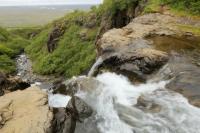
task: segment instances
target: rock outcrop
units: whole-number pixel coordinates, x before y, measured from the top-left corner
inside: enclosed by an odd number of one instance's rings
[[[156,50],[153,45],[152,41],[145,38],[152,35],[163,36],[173,35],[178,34],[182,34],[170,24],[175,21],[173,17],[166,15],[162,15],[157,13],[155,14],[149,14],[142,16],[136,18],[126,26],[120,29],[114,29],[110,30],[103,35],[102,38],[98,40],[97,45],[98,54],[103,60],[103,64],[98,66],[107,69],[126,74],[126,76],[135,75],[141,77],[145,79],[145,74],[150,74],[157,70],[167,62],[169,58],[168,53],[164,52],[165,51]]]
[[[50,53],[53,52],[56,48],[57,47],[57,43],[62,35],[65,33],[65,26],[61,24],[56,24],[55,26],[49,35],[47,43],[48,52]]]
[[[66,108],[62,108],[54,109],[54,119],[52,125],[52,133],[74,133],[76,128],[76,124],[77,122],[82,123],[84,120],[92,115],[93,111],[84,101],[79,98],[75,96],[69,101],[69,102]]]
[[[109,30],[115,28],[121,28],[125,26],[131,22],[131,20],[141,14],[144,8],[146,3],[147,3],[147,0],[134,0],[136,1],[131,1],[127,7],[127,8],[120,9],[120,8],[114,10],[116,11],[108,11],[104,13],[101,20],[100,29],[96,39],[96,43],[101,38],[103,34],[107,32]],[[117,5],[112,5],[115,6],[119,6]],[[114,3],[117,4],[117,3],[118,2]]]
[[[18,76],[11,77],[7,77],[7,76],[1,73],[0,74],[0,96],[1,96],[8,92],[12,92],[18,90],[23,90],[31,86],[30,85],[30,84],[21,80]]]
[[[200,79],[199,74],[200,76],[200,71],[199,67],[195,66],[188,57],[181,55],[173,55],[170,59],[170,60],[154,77],[160,78],[156,80],[169,80],[169,78],[171,82],[168,83],[166,87],[168,89],[179,93],[186,97],[191,104],[195,106],[200,107],[200,87],[199,89],[200,83],[199,84]]]
[[[76,129],[78,129],[81,127],[82,130],[84,130],[84,121],[92,116],[93,112],[94,113],[92,109],[84,100],[79,97],[75,96],[75,95],[79,90],[86,91],[94,91],[96,86],[100,83],[92,78],[83,77],[79,77],[79,78],[72,79],[67,81],[55,90],[54,93],[60,93],[71,96],[72,97],[68,104],[66,108],[54,108],[53,110],[54,114],[54,118],[52,123],[51,132],[54,133],[80,133],[83,131],[76,131]]]
[[[200,41],[200,38],[193,36],[193,34],[182,30],[177,26],[182,19],[174,16],[165,14],[154,13],[141,16],[134,19],[126,26],[122,28],[118,29],[112,29],[105,33],[97,42],[97,48],[99,57],[103,60],[101,64],[102,65],[98,65],[98,72],[103,69],[107,69],[124,74],[130,78],[136,77],[145,81],[153,78],[151,77],[156,77],[160,80],[168,80],[172,78],[171,82],[167,86],[168,89],[178,92],[182,94],[189,99],[189,102],[194,105],[199,107],[200,105],[199,80],[198,76],[200,72],[198,65],[200,60],[199,57],[199,51],[200,47],[197,45]],[[159,71],[155,71],[160,69],[165,64],[164,68]],[[173,58],[175,53],[176,59]],[[192,55],[195,53],[195,56]]]
[[[46,133],[49,127],[50,127],[50,123],[53,117],[51,111],[49,110],[48,103],[48,98],[46,93],[35,87],[33,87],[26,89],[26,90],[13,92],[0,97],[0,132],[3,133]]]

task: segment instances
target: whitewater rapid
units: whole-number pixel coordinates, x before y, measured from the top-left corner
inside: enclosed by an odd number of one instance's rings
[[[100,133],[200,133],[200,125],[199,127],[200,119],[200,109],[193,106],[189,104],[186,98],[179,94],[166,90],[165,87],[168,81],[164,81],[153,83],[151,82],[144,84],[136,86],[131,84],[127,78],[121,75],[118,75],[114,73],[105,73],[96,77],[96,81],[97,80],[104,84],[103,86],[98,86],[95,91],[89,93],[80,91],[77,95],[80,97],[96,111],[95,122],[96,120],[97,127]],[[145,112],[137,107],[136,106],[139,96],[142,96],[149,101],[160,106],[161,110],[158,112]]]

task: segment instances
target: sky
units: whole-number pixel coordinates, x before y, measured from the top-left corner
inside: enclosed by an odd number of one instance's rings
[[[104,0],[0,0],[0,6],[7,6],[22,5],[45,5],[49,4],[47,5],[52,4],[97,4],[102,2]]]

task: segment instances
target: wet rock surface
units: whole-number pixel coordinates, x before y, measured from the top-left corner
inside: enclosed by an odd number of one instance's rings
[[[52,132],[55,133],[74,133],[76,129],[76,126],[77,122],[82,123],[84,120],[92,115],[93,111],[84,101],[79,98],[75,96],[73,96],[71,100],[69,102],[66,108],[60,108],[54,109],[54,119],[52,125]]]
[[[117,72],[126,72],[131,74],[136,75],[139,77],[144,78],[144,74],[150,74],[161,67],[163,65],[168,61],[168,57],[167,53],[160,51],[155,50],[153,49],[147,48],[132,50],[131,49],[127,47],[127,49],[122,49],[123,52],[119,52],[111,54],[107,57],[106,56],[101,66],[99,67],[104,67],[112,70],[112,69]]]
[[[178,56],[173,57],[168,64],[167,67],[165,67],[163,71],[170,71],[170,73],[164,75],[164,77],[166,77],[170,75],[168,74],[172,74],[170,76],[173,77],[171,80],[171,81],[166,87],[169,89],[180,93],[184,95],[183,96],[187,97],[190,103],[198,107],[200,107],[200,81],[200,71],[199,67],[198,67],[191,63],[191,59],[190,61],[188,58],[180,56],[176,55]],[[163,75],[163,72],[162,73]]]
[[[74,78],[62,83],[58,88],[54,90],[54,93],[58,93],[71,96],[72,97],[70,101],[68,103],[66,107],[67,108],[55,108],[53,109],[54,115],[54,119],[52,123],[51,133],[82,133],[84,129],[85,128],[83,124],[85,120],[89,120],[93,113],[93,109],[80,98],[74,95],[80,90],[87,91],[94,91],[96,86],[98,83],[97,81],[91,78],[84,77],[80,77],[78,78]]]
[[[135,106],[140,109],[144,111],[144,112],[153,113],[159,113],[160,112],[162,107],[159,105],[155,103],[153,102],[155,101],[150,100],[143,96],[140,96],[138,99],[137,104]]]

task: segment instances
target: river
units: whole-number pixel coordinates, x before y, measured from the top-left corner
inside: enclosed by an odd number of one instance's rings
[[[82,133],[83,131],[87,133],[200,133],[200,127],[198,123],[200,123],[200,109],[190,104],[187,99],[180,94],[171,91],[165,88],[165,85],[170,81],[158,81],[156,82],[148,81],[144,84],[138,85],[134,85],[124,76],[109,72],[101,74],[94,78],[94,79],[98,81],[103,85],[96,85],[96,89],[92,91],[84,91],[80,89],[76,95],[85,101],[96,113],[92,117],[88,119],[83,122],[81,127],[77,127],[76,133]],[[26,55],[24,53],[18,57],[17,62],[18,74],[23,79],[27,81],[31,81],[33,85],[37,85],[42,88],[41,86],[47,83],[40,79],[36,81],[34,78],[30,78],[31,76],[38,77],[32,73],[31,64]],[[60,94],[55,94],[55,95],[51,93],[51,87],[47,89],[49,94],[49,105],[52,107],[66,107],[71,97]],[[91,76],[94,70],[96,65],[98,65],[99,59],[93,67],[90,73]],[[91,124],[93,126],[91,129]]]

